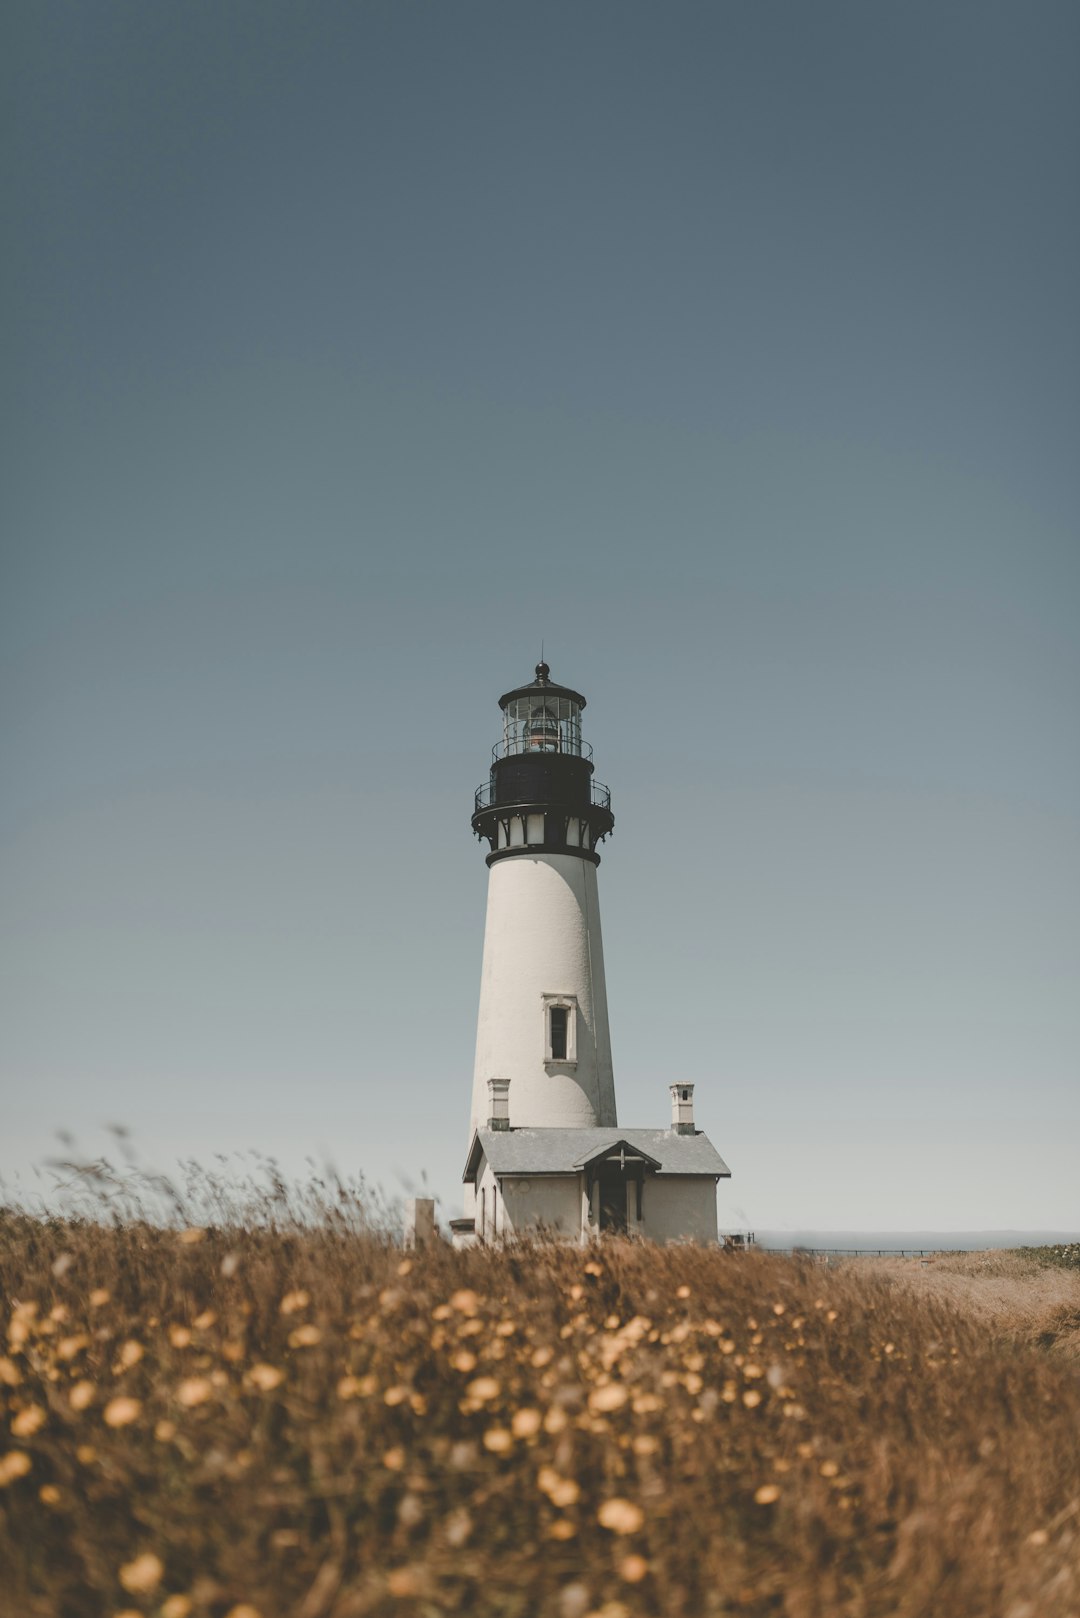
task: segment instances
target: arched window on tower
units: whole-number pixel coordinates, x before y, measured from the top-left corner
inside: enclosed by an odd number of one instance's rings
[[[544,1019],[543,1024],[544,1050],[544,1062],[575,1066],[577,1059],[577,997],[561,995],[544,995],[543,1000]]]

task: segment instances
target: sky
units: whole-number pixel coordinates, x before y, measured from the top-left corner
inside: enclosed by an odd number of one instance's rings
[[[460,1211],[487,874],[468,820],[499,729],[498,695],[530,677],[543,642],[553,677],[587,694],[585,728],[617,819],[599,874],[620,1121],[664,1127],[674,1078],[696,1082],[696,1118],[731,1165],[720,1221],[759,1227],[1080,1229],[1080,636],[1080,104],[1075,93],[1080,11],[1049,0],[906,3],[503,3],[9,0],[0,24],[2,428],[0,492],[0,1167],[10,1194],[48,1186],[47,1158],[109,1150],[115,1124],[156,1167],[267,1152],[301,1175],[312,1161]]]

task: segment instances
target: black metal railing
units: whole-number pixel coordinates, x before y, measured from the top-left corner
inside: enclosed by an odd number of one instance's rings
[[[590,782],[590,804],[594,807],[610,810],[611,795],[609,787],[593,779]],[[490,779],[478,786],[475,792],[475,812],[490,808],[494,803],[494,784]],[[512,811],[515,806],[506,804],[507,809]]]

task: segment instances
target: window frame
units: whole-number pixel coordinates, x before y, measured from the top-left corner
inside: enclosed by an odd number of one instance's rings
[[[545,1066],[559,1069],[577,1066],[577,1038],[578,1004],[575,996],[564,994],[544,994],[542,998],[543,1018],[542,1022],[543,1058]],[[560,1058],[553,1055],[551,1013],[553,1009],[566,1010],[566,1055]]]

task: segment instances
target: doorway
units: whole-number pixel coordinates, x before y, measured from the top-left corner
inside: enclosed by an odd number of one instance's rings
[[[617,1161],[601,1163],[598,1171],[599,1199],[599,1227],[602,1232],[625,1235],[627,1231],[627,1180],[625,1171]]]

